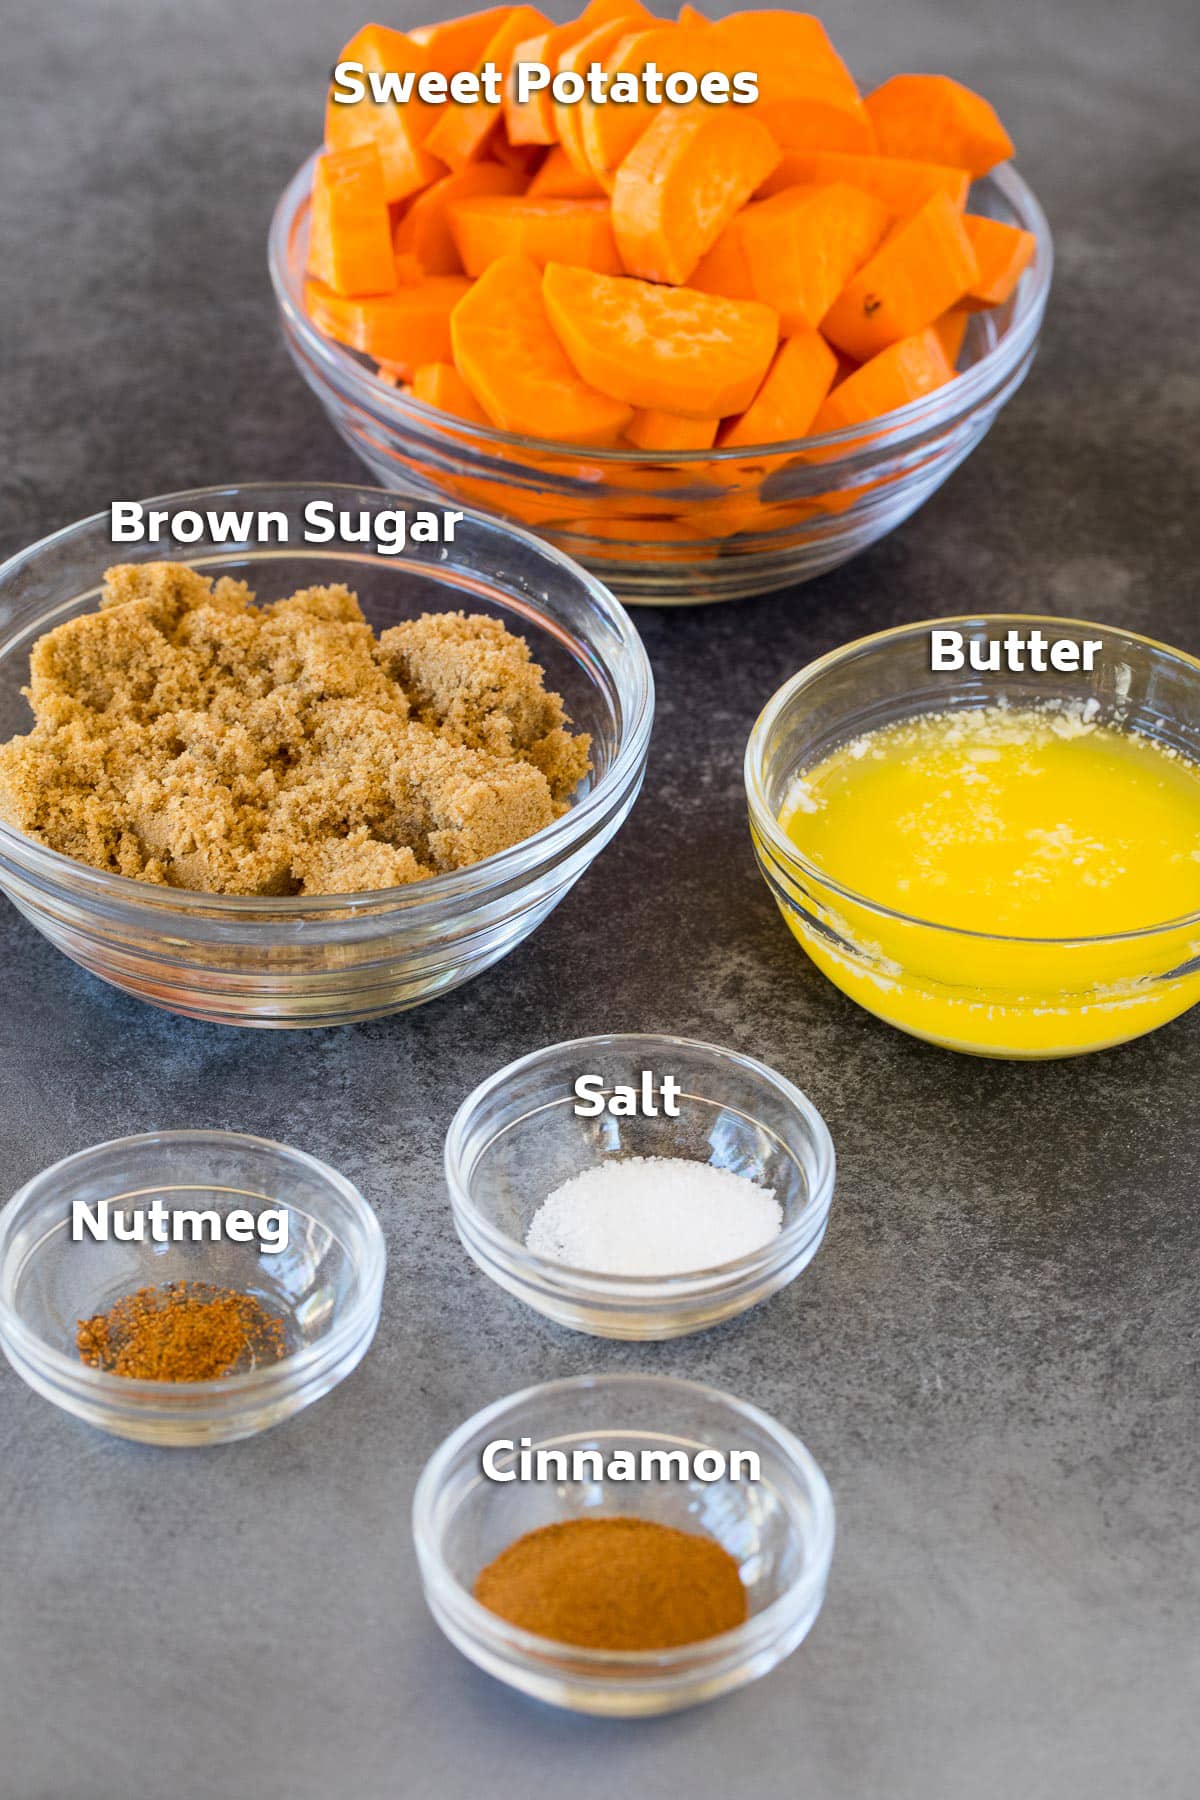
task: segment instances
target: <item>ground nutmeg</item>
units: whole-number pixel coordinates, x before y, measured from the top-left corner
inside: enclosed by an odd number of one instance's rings
[[[550,1640],[594,1649],[632,1651],[659,1650],[703,1640],[744,1623],[748,1608],[737,1562],[715,1540],[639,1517],[575,1518],[532,1531],[513,1542],[479,1573],[473,1589],[477,1601],[510,1623]]]
[[[210,1380],[281,1359],[287,1349],[282,1321],[252,1295],[199,1282],[177,1282],[158,1287],[144,1287],[118,1301],[106,1312],[78,1321],[76,1340],[80,1359],[95,1368],[133,1379],[181,1382]]]

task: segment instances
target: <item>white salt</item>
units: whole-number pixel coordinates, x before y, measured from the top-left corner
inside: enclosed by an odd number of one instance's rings
[[[527,1229],[526,1246],[536,1254],[577,1269],[624,1276],[652,1276],[688,1273],[718,1266],[762,1248],[781,1232],[783,1214],[773,1190],[735,1173],[694,1159],[659,1157],[611,1158],[561,1183],[540,1206]]]

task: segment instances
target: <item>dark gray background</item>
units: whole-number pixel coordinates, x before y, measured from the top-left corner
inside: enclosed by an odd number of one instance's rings
[[[191,1123],[264,1131],[328,1158],[360,1184],[384,1221],[391,1259],[374,1351],[341,1390],[274,1434],[211,1453],[157,1453],[109,1440],[49,1407],[0,1366],[0,1793],[4,1800],[118,1800],[150,1792],[198,1800],[461,1800],[493,1785],[537,1796],[800,1794],[819,1800],[1186,1800],[1197,1783],[1196,1077],[1200,1016],[1085,1061],[1025,1066],[963,1060],[905,1039],[854,1008],[808,966],[779,921],[750,857],[739,768],[751,719],[777,684],[816,653],[889,622],[970,609],[1054,610],[1135,627],[1197,651],[1197,32],[1193,1],[839,0],[826,17],[865,82],[901,67],[946,69],[995,99],[1053,223],[1060,257],[1041,359],[989,439],[921,514],[873,552],[816,585],[757,602],[639,616],[661,695],[647,788],[628,826],[543,930],[507,962],[441,1004],[366,1027],[281,1036],[204,1027],[156,1013],[77,971],[4,906],[0,1194],[63,1154],[126,1131]],[[5,552],[110,502],[230,479],[360,477],[280,348],[264,265],[266,223],[277,191],[320,133],[322,75],[365,10],[361,0],[42,0],[5,24],[0,137],[5,448],[0,477]],[[417,1470],[442,1436],[486,1399],[555,1374],[621,1366],[701,1376],[767,1407],[807,1439],[837,1490],[840,1538],[825,1612],[801,1652],[770,1677],[723,1703],[654,1724],[592,1724],[525,1703],[456,1656],[424,1613],[410,1546],[407,1510]],[[796,1078],[826,1114],[840,1151],[840,1181],[826,1247],[804,1280],[751,1317],[688,1343],[621,1349],[550,1328],[475,1273],[452,1235],[439,1167],[451,1111],[478,1078],[541,1042],[611,1027],[678,1030],[747,1048]]]

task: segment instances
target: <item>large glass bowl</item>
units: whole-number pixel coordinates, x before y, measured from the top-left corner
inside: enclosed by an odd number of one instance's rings
[[[834,1507],[828,1484],[815,1459],[791,1432],[757,1408],[710,1387],[661,1375],[599,1374],[559,1380],[509,1396],[470,1418],[436,1450],[419,1479],[413,1503],[414,1540],[427,1603],[439,1627],[462,1653],[493,1676],[526,1694],[569,1710],[611,1716],[648,1716],[698,1704],[759,1678],[792,1652],[812,1628],[823,1601],[834,1545]],[[514,1540],[535,1529],[578,1517],[635,1516],[716,1539],[739,1564],[750,1615],[742,1625],[706,1640],[660,1651],[597,1650],[556,1642],[516,1627],[481,1605],[471,1593],[478,1572]],[[486,1445],[525,1439],[536,1449],[598,1449],[606,1460],[616,1451],[754,1451],[761,1461],[759,1482],[675,1480],[493,1481],[483,1477],[480,1458]],[[512,1463],[502,1450],[492,1454],[501,1468]]]
[[[170,1011],[219,1022],[264,1027],[327,1026],[389,1014],[443,994],[495,963],[539,925],[621,826],[641,786],[653,712],[653,679],[633,622],[603,585],[548,546],[497,521],[471,515],[458,524],[454,545],[411,544],[402,556],[384,555],[370,544],[314,546],[302,542],[304,507],[316,500],[373,516],[415,502],[411,496],[367,488],[264,484],[200,490],[145,504],[170,510],[272,509],[288,520],[287,546],[199,540],[112,546],[107,515],[98,515],[31,546],[0,568],[0,740],[28,730],[32,719],[24,695],[31,646],[44,631],[97,607],[104,570],[114,563],[171,558],[212,576],[243,577],[264,601],[319,583],[343,582],[353,588],[377,631],[421,612],[462,609],[492,614],[527,640],[551,687],[563,695],[576,728],[591,733],[593,769],[568,812],[534,837],[478,864],[411,885],[361,894],[287,898],[217,896],[131,881],[63,856],[0,821],[0,888],[50,941],[87,970]]]
[[[1097,718],[1151,738],[1179,755],[1200,763],[1200,661],[1146,638],[1105,625],[1030,615],[995,615],[915,623],[854,641],[803,668],[773,695],[752,729],[744,764],[751,830],[759,867],[788,925],[814,963],[843,991],[872,1013],[911,1034],[950,1049],[1003,1058],[1048,1058],[1101,1050],[1147,1033],[1200,1001],[1200,913],[1113,936],[1033,940],[954,928],[903,915],[843,885],[805,857],[778,822],[793,780],[844,744],[905,717],[991,705],[1094,704]],[[1105,646],[1091,673],[931,673],[930,630],[945,626],[961,630],[968,646],[1039,626],[1048,638],[1074,642],[1100,638]]]
[[[276,208],[269,236],[269,262],[285,339],[295,362],[339,432],[381,482],[472,505],[530,527],[599,574],[626,600],[667,604],[727,600],[818,577],[881,538],[920,506],[979,442],[1032,363],[1051,279],[1052,247],[1047,221],[1032,191],[1011,165],[1001,166],[971,189],[970,209],[1021,226],[1037,238],[1036,254],[1009,303],[973,318],[960,359],[961,377],[936,392],[865,427],[770,446],[649,456],[636,450],[584,451],[466,423],[431,408],[379,379],[370,361],[322,336],[304,312],[303,298],[313,158],[291,180]]]

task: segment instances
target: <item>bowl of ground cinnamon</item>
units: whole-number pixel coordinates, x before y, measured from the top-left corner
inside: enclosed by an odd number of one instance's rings
[[[744,1400],[669,1376],[585,1375],[554,1382],[504,1398],[467,1421],[430,1457],[413,1498],[413,1532],[426,1599],[436,1624],[467,1658],[501,1681],[549,1704],[597,1715],[633,1717],[673,1711],[714,1698],[766,1673],[801,1644],[820,1612],[833,1549],[834,1511],[828,1484],[812,1455],[789,1430]]]
[[[393,491],[286,484],[205,490],[133,507],[141,537],[114,545],[115,518],[102,514],[29,548],[0,569],[0,884],[37,928],[85,968],[150,1002],[192,1016],[258,1027],[320,1026],[382,1016],[440,995],[494,963],[534,930],[619,828],[640,789],[653,710],[653,681],[637,631],[611,593],[565,557],[514,528]]]
[[[145,1134],[97,1145],[64,1159],[26,1184],[0,1212],[0,1349],[31,1388],[75,1416],[113,1434],[157,1445],[182,1446],[233,1441],[280,1423],[336,1386],[366,1354],[377,1326],[386,1258],[379,1222],[359,1191],[333,1168],[289,1146],[234,1132],[188,1130]]]

